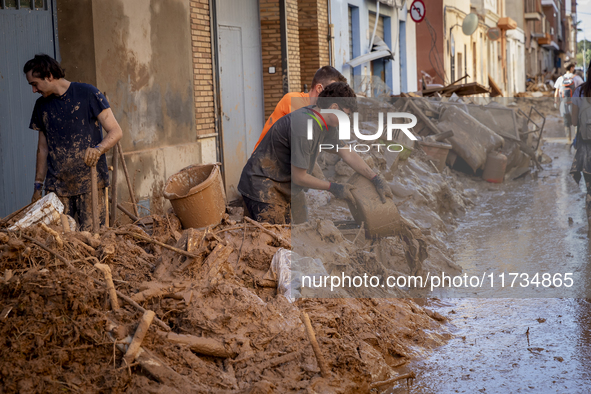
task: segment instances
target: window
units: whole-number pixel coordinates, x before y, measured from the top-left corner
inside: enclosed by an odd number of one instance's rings
[[[10,9],[29,10],[33,9],[38,10],[45,10],[46,0],[0,0],[0,9]]]

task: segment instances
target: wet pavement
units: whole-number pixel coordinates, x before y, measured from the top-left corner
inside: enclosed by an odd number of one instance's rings
[[[433,351],[426,359],[414,361],[399,372],[417,371],[417,378],[410,387],[403,381],[385,393],[591,393],[591,303],[585,298],[587,283],[591,283],[591,248],[587,240],[587,226],[584,210],[584,184],[577,186],[568,173],[572,159],[565,140],[551,139],[544,145],[544,152],[553,159],[538,176],[490,187],[481,194],[475,207],[459,221],[460,225],[450,236],[450,244],[456,252],[454,260],[470,275],[509,272],[530,273],[573,273],[574,286],[569,289],[559,286],[530,285],[523,288],[470,289],[470,298],[446,298],[426,301],[426,306],[447,317],[453,337],[446,345]]]

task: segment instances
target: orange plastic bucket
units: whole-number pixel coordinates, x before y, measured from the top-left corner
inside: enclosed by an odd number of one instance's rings
[[[165,186],[163,195],[171,202],[174,212],[179,218],[184,228],[199,228],[220,223],[226,208],[226,200],[219,164],[205,164],[203,165],[192,165],[169,177]]]

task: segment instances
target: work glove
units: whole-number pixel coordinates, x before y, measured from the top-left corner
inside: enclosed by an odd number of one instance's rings
[[[391,189],[384,178],[381,174],[375,176],[371,180],[375,187],[381,199],[382,203],[386,203],[387,199],[393,199],[393,194]]]
[[[91,147],[86,149],[84,160],[85,164],[90,167],[96,166],[99,160],[103,153],[99,146],[98,145],[95,147]]]
[[[351,191],[355,187],[349,184],[343,184],[335,183],[331,182],[330,185],[329,190],[335,197],[340,199],[344,199],[352,203],[356,208],[356,203]]]

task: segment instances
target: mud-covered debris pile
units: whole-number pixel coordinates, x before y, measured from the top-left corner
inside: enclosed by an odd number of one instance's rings
[[[310,392],[367,392],[372,383],[395,377],[394,367],[407,363],[412,357],[442,342],[440,317],[423,309],[410,300],[392,299],[307,299],[291,303],[276,291],[276,282],[264,277],[280,244],[277,238],[248,223],[236,223],[227,219],[219,226],[202,230],[181,230],[175,215],[153,216],[140,225],[101,229],[98,235],[77,232],[62,233],[60,228],[49,225],[51,232],[35,226],[21,232],[0,232],[0,383],[1,392],[116,391],[121,392]],[[141,351],[129,365],[123,361],[123,355],[146,310],[155,311],[155,318],[141,344]],[[331,371],[331,376],[323,379],[300,316],[301,311],[308,312],[321,349]],[[104,273],[95,267],[97,263],[106,264],[110,269],[120,308],[112,311]],[[266,225],[270,232],[289,239],[291,230],[287,227]]]

